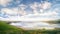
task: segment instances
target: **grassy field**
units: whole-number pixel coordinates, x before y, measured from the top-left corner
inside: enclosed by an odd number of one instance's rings
[[[38,30],[24,30],[20,28],[10,25],[3,21],[0,21],[0,34],[60,34],[60,29],[58,28],[53,29],[55,30],[44,30],[46,29]]]
[[[5,22],[0,21],[0,34],[12,33],[16,34],[14,33],[19,32],[23,31],[23,29],[15,27],[15,26],[10,25]]]

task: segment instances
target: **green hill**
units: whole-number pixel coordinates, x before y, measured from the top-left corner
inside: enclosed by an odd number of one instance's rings
[[[14,33],[19,32],[23,31],[23,29],[19,28],[16,27],[8,24],[4,21],[0,21],[0,34],[12,33],[16,34]]]
[[[60,34],[60,27],[59,29],[55,28],[54,30],[44,30],[46,29],[40,30],[24,30],[20,28],[7,24],[5,21],[0,21],[0,34]]]

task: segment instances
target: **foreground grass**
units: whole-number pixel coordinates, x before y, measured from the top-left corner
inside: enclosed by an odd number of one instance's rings
[[[57,30],[57,28],[53,30],[44,30],[46,29],[40,30],[24,30],[20,28],[18,28],[14,26],[10,25],[3,21],[0,21],[0,34],[60,34],[60,29],[58,28]]]
[[[12,32],[16,33],[14,32],[19,32],[23,31],[23,29],[15,27],[15,26],[10,25],[5,22],[0,21],[0,34],[6,34],[3,32],[9,32],[14,33]]]

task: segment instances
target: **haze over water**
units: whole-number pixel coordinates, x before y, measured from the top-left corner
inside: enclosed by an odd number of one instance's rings
[[[37,29],[44,29],[42,28],[49,29],[60,28],[60,24],[51,24],[44,22],[30,22],[26,21],[28,22],[22,22],[12,23],[9,25],[13,25],[18,27],[21,28],[28,30],[34,29],[32,30]]]

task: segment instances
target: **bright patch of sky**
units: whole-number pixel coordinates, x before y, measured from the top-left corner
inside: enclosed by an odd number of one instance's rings
[[[49,19],[50,18],[50,19],[60,19],[60,7],[59,7],[60,6],[60,0],[0,0],[0,20],[5,20],[6,18],[8,21],[9,19],[17,18],[13,20],[18,20],[19,21],[19,20],[24,20],[27,19],[28,20],[30,19],[31,20],[32,19],[32,20],[38,19],[39,20],[39,19],[42,19],[43,20],[43,19]],[[33,18],[33,19],[32,18]]]

